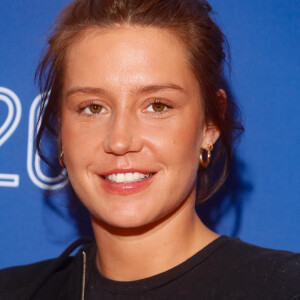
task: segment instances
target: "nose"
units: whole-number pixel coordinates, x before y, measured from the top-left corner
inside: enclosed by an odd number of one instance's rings
[[[109,129],[107,133],[107,136],[104,142],[104,152],[109,153],[116,155],[124,155],[129,152],[139,152],[142,147],[142,141],[141,137],[138,132],[138,125],[136,121],[135,117],[130,115],[130,112],[124,112],[124,111],[115,114],[110,123]]]

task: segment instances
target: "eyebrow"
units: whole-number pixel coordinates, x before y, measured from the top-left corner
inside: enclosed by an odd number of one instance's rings
[[[176,90],[185,93],[187,92],[180,86],[175,84],[170,83],[172,84],[151,85],[145,86],[138,88],[133,92],[136,92],[138,94],[144,94],[152,92],[154,92],[162,90]]]
[[[131,93],[141,94],[145,94],[158,91],[165,90],[176,90],[185,93],[187,92],[181,86],[174,84],[160,84],[158,85],[150,85],[139,87],[133,90]],[[103,89],[102,88],[86,87],[75,87],[73,88],[72,88],[66,92],[66,97],[70,96],[71,95],[79,93],[86,94],[95,94],[104,95],[108,93]]]
[[[76,87],[69,89],[66,93],[66,97],[70,96],[71,95],[79,93],[86,94],[102,94],[102,95],[106,94],[105,90],[100,88],[86,87]]]

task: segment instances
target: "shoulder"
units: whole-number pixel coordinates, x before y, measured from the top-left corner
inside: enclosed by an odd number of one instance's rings
[[[56,259],[49,259],[51,260],[47,260],[34,263],[26,265],[23,265],[5,268],[0,270],[0,283],[2,286],[2,283],[12,277],[16,279],[25,280],[25,281],[30,280],[30,278],[37,275],[50,264]]]
[[[31,295],[36,295],[37,299],[58,299],[57,296],[65,287],[68,281],[71,291],[75,290],[74,285],[77,285],[79,271],[82,265],[82,251],[88,251],[92,247],[91,238],[81,238],[68,247],[58,258],[42,261],[28,265],[12,267],[0,270],[0,299],[12,300],[28,298]],[[84,247],[74,256],[69,256],[80,244],[91,242]]]
[[[227,241],[224,245],[222,252],[233,259],[241,266],[246,266],[250,267],[252,265],[256,267],[267,268],[274,271],[278,270],[278,266],[287,266],[296,270],[299,270],[300,257],[300,253],[294,253],[289,251],[281,250],[276,250],[262,247],[245,242],[242,241],[238,238],[231,238],[227,237]]]
[[[295,253],[287,251],[270,249],[254,245],[244,242],[237,238],[227,238],[227,240],[221,248],[217,257],[221,258],[225,261],[219,265],[227,269],[227,274],[242,286],[247,286],[253,288],[255,293],[261,293],[267,296],[271,295],[276,299],[280,298],[285,299],[288,297],[300,296],[300,253]]]
[[[7,294],[11,295],[16,294],[16,295],[24,293],[27,289],[29,285],[30,285],[51,265],[55,262],[55,258],[50,260],[47,260],[31,264],[26,265],[7,268],[0,270],[0,295],[2,296]]]

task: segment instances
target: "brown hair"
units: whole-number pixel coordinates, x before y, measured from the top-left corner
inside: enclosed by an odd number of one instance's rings
[[[117,25],[126,24],[162,28],[171,30],[180,37],[186,47],[187,59],[200,85],[204,106],[205,118],[217,126],[221,133],[219,141],[215,145],[212,161],[207,170],[200,166],[198,177],[198,190],[197,197],[198,201],[203,201],[211,196],[224,182],[228,174],[231,161],[233,144],[234,139],[242,132],[243,128],[237,120],[237,108],[232,99],[227,99],[226,110],[224,110],[224,104],[217,95],[217,91],[221,88],[225,89],[223,78],[223,71],[225,59],[226,40],[223,34],[211,17],[212,9],[207,1],[195,0],[76,0],[59,13],[53,27],[47,47],[36,72],[36,78],[42,94],[41,109],[41,125],[37,134],[36,147],[41,157],[51,166],[51,162],[43,154],[41,147],[41,139],[46,130],[55,135],[60,143],[59,132],[57,117],[60,111],[61,94],[63,82],[66,57],[74,39],[81,33],[90,27],[101,28],[110,28]],[[47,103],[47,94],[50,98]]]

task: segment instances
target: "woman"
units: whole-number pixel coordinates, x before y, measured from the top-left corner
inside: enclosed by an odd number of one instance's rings
[[[300,296],[299,277],[300,256],[289,252],[269,250],[247,244],[239,240],[214,233],[203,224],[195,212],[195,200],[203,201],[210,197],[224,181],[229,169],[233,138],[243,129],[234,116],[234,104],[227,98],[222,81],[222,67],[225,59],[223,34],[210,17],[211,9],[206,1],[155,0],[141,1],[75,0],[58,17],[45,54],[41,61],[37,74],[44,97],[42,104],[44,112],[36,144],[41,154],[40,141],[46,129],[57,134],[60,164],[67,169],[70,182],[77,196],[90,212],[95,240],[82,239],[74,243],[57,259],[1,271],[0,296],[4,299],[229,299],[295,299]],[[68,255],[81,244],[86,244],[73,258]]]

